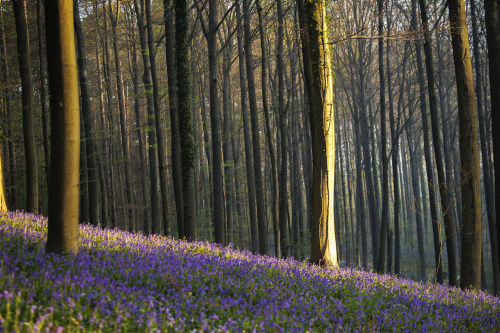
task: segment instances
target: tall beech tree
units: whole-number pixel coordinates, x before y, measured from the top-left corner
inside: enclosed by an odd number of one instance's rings
[[[77,42],[79,83],[81,99],[81,112],[82,114],[85,143],[87,168],[88,194],[89,222],[95,225],[99,224],[99,216],[98,212],[99,206],[98,189],[99,183],[97,165],[97,149],[94,137],[94,121],[90,107],[90,98],[87,74],[87,57],[84,37],[77,0],[73,0],[74,6],[74,14],[75,34]]]
[[[196,194],[194,170],[195,156],[194,130],[191,106],[191,90],[189,62],[189,45],[188,41],[189,19],[187,2],[183,0],[174,0],[175,16],[175,45],[177,84],[177,106],[179,114],[179,123],[181,151],[183,186],[184,216],[184,233],[181,237],[194,240],[197,238],[196,211]]]
[[[468,288],[480,289],[481,285],[481,194],[478,140],[479,140],[477,120],[478,121],[471,60],[467,28],[467,23],[464,0],[449,0],[449,13],[457,89],[460,138],[460,167],[462,179],[462,250],[460,287],[463,289]]]
[[[26,167],[26,190],[27,188],[26,211],[37,214],[39,202],[38,175],[38,164],[36,150],[34,118],[33,114],[34,110],[33,91],[33,84],[30,66],[30,47],[28,25],[27,21],[26,0],[13,0],[12,3],[15,20],[17,36],[17,46],[19,69],[22,91],[22,113],[23,133]]]
[[[75,36],[73,17],[73,0],[45,0],[46,24],[46,37],[51,117],[51,169],[49,189],[48,230],[46,248],[46,252],[53,253],[78,252],[79,168],[80,146],[80,125],[78,79],[78,73],[76,57]]]
[[[493,0],[484,0],[488,52],[489,66],[490,91],[491,97],[491,113],[492,123],[496,124],[500,123],[500,64],[498,60],[500,57],[500,35],[499,12],[499,5],[497,1]],[[496,218],[497,244],[500,245],[500,175],[500,150],[500,133],[498,130],[493,132],[493,149],[494,161],[495,179],[495,196]],[[498,260],[500,266],[500,246],[497,246],[498,254]]]
[[[334,213],[334,184],[335,150],[333,97],[333,69],[331,64],[330,45],[329,41],[325,0],[306,0],[304,8],[308,31],[310,60],[312,79],[312,90],[308,90],[313,148],[313,175],[312,198],[312,237],[310,262],[320,265],[338,266],[335,234]]]

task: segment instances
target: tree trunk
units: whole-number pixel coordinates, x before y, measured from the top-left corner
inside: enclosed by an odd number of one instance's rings
[[[251,246],[251,251],[255,253],[259,252],[259,238],[256,205],[255,178],[254,176],[253,163],[252,146],[249,120],[246,95],[247,90],[246,86],[245,69],[245,61],[243,51],[243,30],[240,24],[237,31],[238,45],[238,52],[241,98],[241,105],[244,133],[246,170],[248,193],[248,203],[250,222]],[[240,16],[241,11],[239,1],[236,6],[237,6],[238,21],[241,21]]]
[[[172,174],[175,198],[178,233],[179,238],[184,237],[184,210],[182,180],[181,151],[179,125],[179,114],[177,106],[177,87],[175,65],[174,42],[173,36],[174,32],[174,24],[173,20],[174,12],[172,4],[172,0],[164,0],[165,32],[165,49],[167,64],[168,84],[169,102],[171,129],[171,154]]]
[[[48,226],[46,252],[51,253],[78,252],[78,196],[80,141],[80,124],[78,82],[73,16],[73,8],[71,0],[61,1],[45,0],[47,53],[51,118],[51,169],[49,189]]]
[[[89,220],[93,225],[98,225],[99,221],[99,217],[98,212],[99,208],[98,197],[98,190],[99,182],[97,171],[97,162],[96,158],[97,148],[95,143],[93,126],[94,122],[90,108],[90,103],[87,74],[86,51],[84,38],[81,21],[79,16],[78,1],[74,0],[74,14],[75,32],[78,48],[78,58],[79,80],[81,99],[81,111],[83,119],[87,169]]]
[[[437,282],[443,283],[443,279],[442,264],[440,227],[437,210],[437,199],[435,194],[434,177],[432,167],[432,159],[430,151],[430,144],[427,109],[426,105],[425,90],[423,67],[421,56],[421,47],[419,42],[415,42],[417,62],[417,69],[419,81],[420,93],[420,104],[422,117],[422,121],[424,141],[424,151],[426,172],[427,176],[429,196],[430,200],[429,200],[434,243],[436,275]],[[413,30],[416,31],[416,1],[412,0],[412,20]]]
[[[166,150],[163,135],[163,128],[161,118],[161,112],[159,92],[159,86],[156,65],[156,53],[154,43],[153,25],[151,17],[151,0],[145,0],[145,10],[147,26],[148,52],[150,60],[150,65],[153,94],[153,99],[155,118],[155,128],[158,156],[158,161],[161,201],[162,206],[163,228],[164,235],[171,236],[171,231],[170,220],[168,210],[168,188],[166,162]]]
[[[431,39],[428,25],[427,12],[425,0],[419,0],[422,22],[424,33],[424,50],[427,74],[429,96],[429,100],[431,123],[431,127],[434,155],[436,163],[438,179],[438,185],[441,202],[441,206],[445,228],[448,262],[448,270],[449,284],[452,286],[457,286],[457,262],[455,244],[455,232],[453,225],[452,217],[450,212],[451,202],[450,194],[447,189],[443,159],[441,149],[441,141],[439,133],[439,117],[437,109],[437,103],[435,93],[435,78],[432,51]],[[424,116],[421,121],[427,121],[427,116]]]
[[[15,19],[17,38],[17,47],[19,68],[22,90],[22,114],[23,132],[26,166],[26,181],[27,191],[26,210],[31,213],[38,214],[39,195],[38,186],[38,170],[33,113],[33,86],[30,65],[30,50],[26,5],[25,0],[13,0],[12,3]]]
[[[485,15],[489,66],[489,74],[491,101],[491,116],[493,124],[500,124],[500,64],[498,60],[500,57],[500,34],[498,1],[493,0],[485,0]],[[500,175],[500,149],[500,132],[498,131],[492,131],[493,141],[494,168],[495,172],[495,195],[497,244],[500,245]],[[497,246],[497,253],[498,263],[500,266],[500,246]],[[492,238],[496,236],[491,235]]]
[[[149,93],[152,89],[150,62],[148,55],[149,50],[148,49],[145,23],[144,6],[139,7],[137,0],[134,0],[134,5],[137,17],[137,21],[139,29],[141,48],[141,52],[143,60],[144,66],[143,82],[145,86],[148,112],[148,131],[147,135],[148,139],[149,162],[151,186],[152,234],[160,234],[161,226],[161,201],[158,164],[158,156],[156,147],[155,120],[155,116],[153,96]]]
[[[328,40],[326,8],[325,0],[319,1],[306,0],[305,9],[310,41],[309,48],[312,74],[313,90],[308,92],[311,117],[311,129],[313,145],[313,177],[312,200],[312,237],[310,262],[319,265],[338,266],[335,234],[334,215],[334,183],[335,151],[333,98],[333,74],[330,57],[330,45]]]
[[[384,46],[383,37],[379,37],[379,66],[380,88],[380,101],[381,123],[381,129],[382,179],[382,215],[379,238],[379,254],[377,266],[377,271],[380,273],[384,273],[385,267],[385,262],[387,235],[388,227],[389,189],[387,146],[386,112],[385,103],[385,89],[384,58],[383,60]],[[383,14],[384,0],[378,0],[378,32],[379,36],[382,36],[384,31],[383,24]]]
[[[180,134],[183,186],[184,212],[184,236],[188,239],[197,240],[196,214],[196,195],[194,166],[195,154],[194,130],[191,107],[191,90],[189,60],[188,56],[189,52],[188,36],[187,35],[189,28],[189,20],[187,2],[182,0],[174,0],[174,4],[176,17],[175,22],[175,41],[178,109],[179,115],[179,126]]]
[[[253,69],[252,52],[252,40],[250,22],[250,8],[249,0],[243,0],[244,14],[245,48],[246,69],[247,73],[249,100],[251,125],[254,169],[257,210],[257,215],[259,239],[259,253],[265,255],[268,253],[268,234],[265,210],[265,201],[263,185],[262,171],[261,166],[262,166],[260,150],[260,138],[258,124],[257,104],[255,86],[255,82]]]
[[[39,55],[40,87],[40,94],[42,125],[43,142],[45,162],[45,169],[47,181],[48,183],[48,175],[50,172],[50,159],[49,136],[48,126],[47,121],[48,117],[47,113],[46,92],[46,70],[43,43],[43,30],[44,24],[42,21],[42,0],[37,0],[37,20],[38,42]]]
[[[462,176],[462,252],[460,288],[469,288],[480,289],[481,277],[481,200],[479,163],[477,115],[473,79],[464,0],[449,0],[449,12],[456,80],[457,84],[458,106],[460,133],[460,157]]]
[[[498,254],[495,219],[495,211],[494,196],[493,181],[490,177],[490,158],[487,149],[485,117],[484,118],[483,95],[482,84],[483,80],[480,61],[479,36],[477,17],[476,4],[475,0],[470,0],[471,7],[473,36],[473,47],[475,63],[476,79],[477,106],[479,119],[479,128],[484,182],[486,205],[487,217],[490,235],[490,239],[492,259],[492,264],[494,291],[495,296],[499,294],[500,280],[500,275],[498,258]]]

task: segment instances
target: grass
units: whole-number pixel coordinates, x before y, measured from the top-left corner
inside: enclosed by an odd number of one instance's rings
[[[376,331],[415,332],[443,331],[458,332],[494,332],[500,330],[500,300],[488,294],[468,291],[356,270],[335,268],[325,269],[291,259],[283,260],[201,242],[187,242],[151,235],[134,234],[118,230],[102,229],[86,225],[80,226],[80,252],[74,256],[48,255],[44,253],[47,221],[44,217],[18,212],[10,212],[0,216],[0,332],[174,332],[178,331],[201,332],[331,332],[369,332]]]

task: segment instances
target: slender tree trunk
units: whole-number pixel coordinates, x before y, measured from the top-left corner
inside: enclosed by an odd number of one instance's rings
[[[139,75],[137,59],[137,51],[135,41],[135,29],[134,31],[132,23],[129,31],[133,32],[130,39],[131,51],[129,54],[129,64],[133,70],[132,77],[134,104],[135,125],[138,145],[139,153],[139,164],[141,169],[145,171],[145,173],[141,178],[143,217],[142,222],[143,226],[150,222],[150,211],[148,207],[149,205],[147,192],[147,168],[145,147],[143,142],[140,95],[139,92]],[[136,218],[135,231],[144,230],[139,228]]]
[[[387,66],[387,77],[389,100],[389,111],[391,139],[391,152],[393,177],[394,205],[394,235],[395,245],[394,268],[394,274],[400,275],[401,267],[400,268],[401,260],[400,229],[400,203],[401,199],[399,183],[398,166],[399,142],[399,137],[396,131],[396,123],[394,117],[394,113],[392,83],[390,64],[390,52],[389,54],[390,44],[387,40],[387,54],[386,58]],[[402,71],[403,75],[403,83],[404,81],[406,59],[403,59],[403,67]],[[406,58],[406,47],[405,52],[404,58]]]
[[[238,45],[239,75],[240,75],[241,103],[242,116],[244,132],[245,152],[246,173],[247,181],[250,224],[251,244],[251,250],[255,253],[259,251],[259,238],[257,218],[256,201],[255,181],[253,165],[252,145],[246,95],[247,90],[245,72],[245,61],[243,51],[243,30],[240,24],[237,31]],[[238,22],[240,20],[241,11],[239,1],[237,4]]]
[[[421,56],[421,47],[419,42],[416,43],[417,70],[419,79],[420,93],[420,104],[421,110],[424,141],[424,152],[429,194],[429,201],[431,213],[431,218],[434,241],[436,276],[437,282],[443,283],[442,262],[441,248],[442,246],[440,232],[440,224],[438,218],[437,207],[437,199],[435,194],[434,181],[434,177],[432,167],[432,158],[430,152],[430,144],[428,120],[425,93],[425,88],[423,66]],[[416,4],[414,0],[412,2],[412,20],[413,30],[416,31]]]
[[[151,15],[151,0],[145,0],[145,10],[147,26],[148,53],[150,60],[150,65],[153,94],[153,99],[155,118],[155,130],[158,154],[158,161],[161,201],[162,206],[163,228],[164,235],[171,236],[171,229],[168,208],[168,188],[166,162],[166,150],[164,142],[162,121],[159,93],[159,87],[156,63],[156,52],[154,42],[153,25]]]
[[[387,139],[385,97],[385,86],[384,61],[383,57],[384,51],[383,45],[384,47],[383,37],[379,37],[379,66],[380,88],[380,101],[381,123],[381,136],[382,172],[382,217],[379,238],[379,254],[377,266],[377,271],[380,273],[384,273],[385,269],[385,250],[387,238],[388,223],[389,193],[388,174],[387,141]],[[378,30],[379,36],[382,36],[384,31],[383,22],[383,16],[384,0],[378,0]]]
[[[253,69],[252,52],[252,40],[250,22],[250,8],[249,0],[243,0],[244,14],[245,49],[245,55],[247,76],[251,125],[254,169],[258,227],[259,239],[259,253],[264,255],[268,253],[268,237],[267,224],[265,210],[265,201],[263,185],[261,156],[260,149],[260,140],[258,124],[257,104],[255,86],[255,82]]]
[[[89,208],[89,222],[97,226],[99,222],[99,217],[98,212],[99,208],[98,197],[98,191],[99,181],[97,171],[97,163],[96,156],[97,148],[95,143],[93,126],[94,122],[91,112],[87,74],[86,55],[86,51],[84,37],[78,7],[78,1],[74,0],[74,14],[75,32],[78,48],[78,60],[79,78],[83,124],[85,143],[87,170]]]
[[[477,115],[473,78],[465,9],[464,0],[449,0],[449,12],[455,70],[457,86],[458,106],[460,133],[460,156],[462,176],[462,247],[461,278],[460,285],[462,289],[469,288],[480,289],[481,277],[481,201],[479,161]]]
[[[147,134],[148,140],[149,161],[151,188],[152,234],[160,234],[161,228],[161,201],[159,177],[158,162],[158,156],[156,147],[157,139],[155,132],[155,116],[153,96],[150,92],[152,91],[151,71],[150,66],[150,60],[148,55],[147,34],[145,23],[145,19],[144,6],[139,7],[137,0],[134,0],[135,10],[136,12],[140,38],[141,50],[144,66],[143,82],[145,86],[148,112],[148,127],[149,129]]]
[[[283,57],[284,55],[283,46],[284,32],[284,17],[282,5],[282,0],[277,0],[278,24],[277,66],[278,76],[278,101],[279,123],[281,139],[281,167],[279,181],[279,228],[280,236],[281,256],[285,258],[290,255],[290,246],[288,238],[287,226],[288,214],[288,190],[287,183],[288,179],[287,174],[288,167],[287,152],[288,148],[287,135],[286,118],[288,110],[288,104],[285,108],[285,91],[284,72],[285,70]]]
[[[47,113],[46,90],[46,70],[43,43],[43,29],[44,25],[42,21],[42,0],[37,0],[37,22],[38,40],[39,58],[40,86],[40,94],[42,125],[43,142],[45,162],[45,169],[47,181],[48,183],[48,175],[50,172],[50,159],[49,136],[48,126],[47,121],[48,117]]]
[[[483,172],[485,193],[487,217],[490,235],[490,239],[492,259],[493,282],[495,295],[499,295],[500,277],[496,231],[493,181],[490,177],[490,160],[487,149],[486,130],[483,102],[483,95],[482,84],[483,80],[480,61],[479,36],[477,17],[476,4],[475,0],[470,0],[472,19],[473,41],[473,47],[475,64],[476,80],[477,107],[479,119],[479,127]]]
[[[431,39],[428,25],[427,12],[425,0],[419,0],[420,10],[424,32],[424,50],[427,74],[429,96],[429,100],[431,123],[431,127],[434,155],[436,163],[438,179],[438,185],[445,228],[448,262],[448,270],[449,284],[452,286],[457,286],[457,262],[455,244],[455,232],[453,225],[452,216],[450,212],[451,201],[450,194],[447,189],[442,153],[441,152],[441,141],[439,133],[439,117],[437,109],[437,102],[435,92],[435,78],[432,51]],[[427,121],[427,115],[424,120],[424,116],[422,121]]]
[[[184,212],[184,236],[188,239],[197,240],[196,212],[196,196],[194,163],[195,157],[194,130],[191,107],[191,90],[189,60],[188,56],[189,50],[188,38],[187,33],[189,29],[189,20],[187,2],[182,0],[174,0],[174,5],[176,17],[175,22],[175,41],[178,109],[179,115],[179,126],[180,134],[183,186]]]
[[[164,0],[165,32],[165,49],[167,64],[169,103],[171,127],[171,154],[172,174],[175,198],[177,223],[179,238],[184,237],[184,206],[183,199],[182,176],[181,151],[179,125],[179,114],[177,106],[177,87],[175,67],[174,41],[173,37],[174,31],[174,21],[173,23],[174,14],[172,0]]]
[[[116,10],[113,10],[113,0],[109,0],[108,12],[111,22],[113,42],[113,46],[115,65],[115,70],[118,100],[120,125],[121,133],[122,155],[125,172],[126,202],[126,206],[128,207],[127,214],[124,218],[125,219],[124,224],[128,227],[133,226],[133,216],[132,189],[129,160],[130,156],[127,141],[127,131],[125,111],[124,92],[121,66],[121,62],[118,45],[117,25],[120,13],[120,0],[116,0]]]
[[[46,248],[47,253],[78,252],[78,196],[80,141],[80,124],[78,82],[73,16],[73,8],[71,0],[61,1],[48,0],[45,2],[47,54],[49,82],[51,121],[51,169],[49,189],[48,230]]]
[[[17,47],[19,68],[22,90],[22,116],[24,145],[26,164],[26,181],[27,191],[26,210],[31,213],[38,214],[39,195],[38,186],[38,168],[36,150],[35,134],[33,112],[33,86],[30,65],[30,49],[26,5],[25,0],[13,0],[12,3],[15,19],[17,38]]]
[[[226,228],[225,232],[226,240],[226,244],[233,243],[233,193],[234,157],[231,157],[230,141],[231,131],[230,126],[231,122],[230,115],[231,93],[230,89],[231,85],[231,76],[230,74],[232,62],[232,42],[230,41],[224,48],[223,71],[223,116],[222,141],[224,160],[224,173],[225,197],[226,219]]]

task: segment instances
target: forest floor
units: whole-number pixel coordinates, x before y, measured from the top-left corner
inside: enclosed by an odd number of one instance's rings
[[[160,236],[136,234],[84,225],[80,227],[80,252],[70,257],[44,254],[47,221],[44,217],[20,212],[10,212],[0,216],[0,332],[172,332],[176,331],[203,332],[311,332],[354,331],[429,332],[443,331],[466,332],[500,332],[500,299],[482,292],[462,291],[458,289],[347,268],[322,268],[292,259],[283,260],[201,242],[186,242]]]

